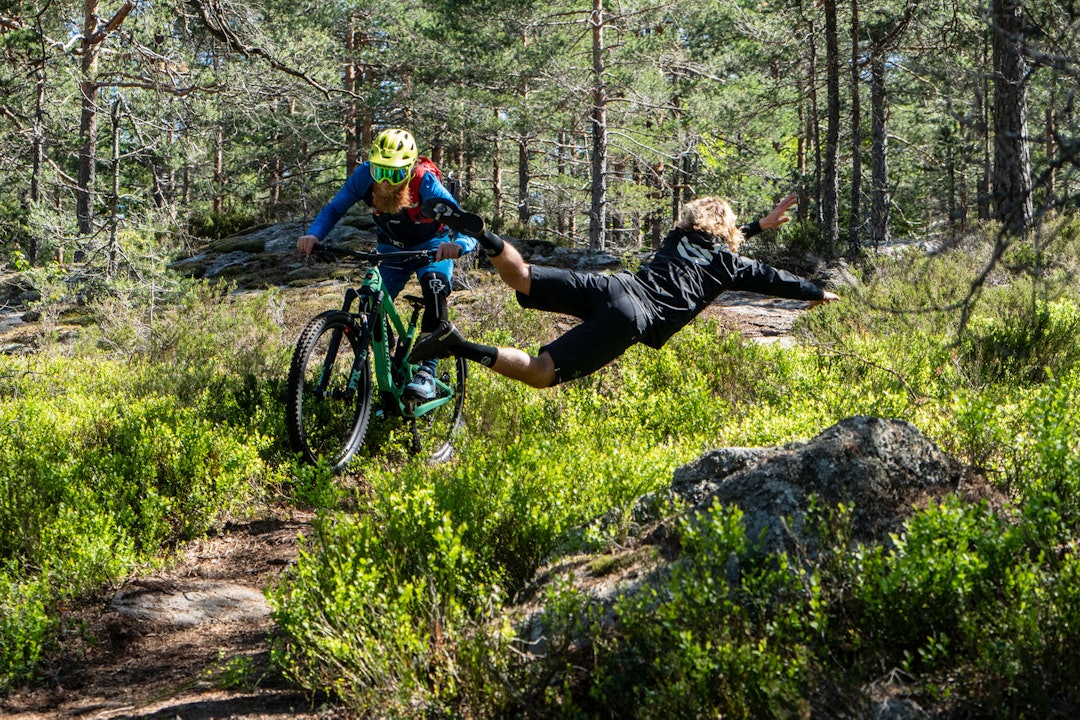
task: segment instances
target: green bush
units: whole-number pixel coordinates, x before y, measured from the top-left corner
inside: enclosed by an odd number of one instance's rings
[[[619,600],[615,608],[616,625],[610,637],[601,637],[590,698],[594,711],[626,718],[711,717],[799,717],[805,715],[811,657],[808,647],[826,619],[821,615],[814,583],[782,556],[764,558],[750,554],[740,511],[714,505],[710,511],[682,522],[679,532],[682,554],[667,578],[655,587]]]
[[[52,645],[56,623],[55,618],[47,611],[52,604],[52,594],[46,580],[40,577],[31,579],[19,579],[19,573],[0,569],[0,692],[5,691],[30,674],[44,657]]]
[[[264,220],[259,211],[248,208],[229,208],[217,213],[210,211],[192,213],[187,220],[188,231],[197,238],[220,239],[234,235]]]
[[[1043,382],[1051,375],[1057,375],[1073,367],[1080,358],[1080,309],[1071,299],[1048,302],[1027,300],[1015,305],[1003,307],[994,316],[980,315],[972,319],[962,339],[961,350],[964,361],[970,375],[983,383],[1010,381],[1029,383]]]
[[[28,358],[0,357],[0,537],[0,562],[6,568],[0,592],[6,605],[0,640],[0,675],[6,685],[30,674],[52,639],[58,605],[109,580],[116,582],[138,565],[156,562],[170,547],[201,534],[231,514],[244,513],[251,502],[265,493],[264,484],[277,479],[263,459],[278,455],[281,406],[275,381],[283,353],[249,327],[271,319],[266,311],[249,313],[241,303],[211,302],[205,297],[189,301],[188,312],[160,312],[151,330],[181,340],[157,346],[156,354],[143,345],[151,335],[132,334],[124,353],[87,351],[78,360],[47,352]],[[225,341],[225,337],[253,342],[241,348]],[[25,604],[15,603],[16,592],[25,592]]]
[[[439,518],[429,493],[396,498],[411,509],[394,519],[367,516],[328,515],[313,524],[314,537],[304,545],[289,581],[269,593],[273,616],[283,634],[274,646],[274,660],[303,687],[334,692],[352,709],[362,714],[377,712],[384,717],[447,716],[460,691],[455,650],[468,628],[467,607],[497,590],[476,580],[475,560],[461,540],[462,526],[455,526],[447,516]],[[398,519],[425,523],[423,528],[401,526]],[[408,536],[417,538],[423,546],[397,544]]]

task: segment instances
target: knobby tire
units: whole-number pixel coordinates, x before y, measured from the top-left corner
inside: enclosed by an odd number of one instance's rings
[[[286,415],[290,445],[293,452],[301,454],[306,462],[314,464],[325,463],[335,472],[341,471],[364,443],[372,410],[372,381],[371,362],[366,353],[366,341],[361,327],[353,317],[343,311],[327,311],[313,318],[304,329],[296,343],[289,373]],[[328,356],[335,334],[339,337],[338,347]],[[327,376],[325,386],[319,387],[325,368]],[[350,379],[355,371],[356,375],[350,390]],[[356,362],[360,356],[366,357],[363,362]]]

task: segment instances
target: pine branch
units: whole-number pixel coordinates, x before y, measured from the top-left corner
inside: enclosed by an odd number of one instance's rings
[[[247,58],[253,56],[261,57],[269,63],[272,68],[302,80],[322,93],[329,99],[330,91],[308,74],[285,64],[277,59],[270,53],[259,47],[246,44],[230,27],[227,19],[215,0],[187,0],[187,4],[194,8],[207,31],[215,38],[231,49]]]

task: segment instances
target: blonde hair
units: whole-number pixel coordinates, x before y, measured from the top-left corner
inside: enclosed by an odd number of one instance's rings
[[[684,206],[677,226],[685,231],[699,231],[723,240],[732,252],[737,252],[744,238],[733,211],[727,202],[720,198],[710,196],[695,199]]]

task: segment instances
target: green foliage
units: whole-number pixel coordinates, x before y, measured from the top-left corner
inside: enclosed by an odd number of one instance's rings
[[[206,530],[216,516],[233,508],[248,495],[248,482],[260,470],[257,452],[229,432],[168,397],[136,397],[114,386],[111,403],[86,390],[94,388],[92,382],[81,390],[69,384],[65,395],[50,398],[35,392],[0,405],[0,424],[7,430],[0,446],[0,482],[5,500],[0,507],[0,551],[4,557],[40,564],[54,556],[64,559],[61,549],[72,543],[88,564],[97,565],[124,548],[156,549],[160,544],[194,536]],[[88,378],[112,385],[123,378],[123,367],[104,367],[117,375]],[[40,366],[39,371],[56,380],[59,366]],[[65,580],[82,580],[78,572],[65,574]]]
[[[124,353],[88,352],[78,359],[44,353],[27,358],[0,356],[0,550],[0,603],[4,609],[0,632],[0,684],[5,686],[27,677],[52,643],[57,605],[121,577],[138,565],[155,562],[169,547],[202,534],[229,515],[243,514],[276,478],[264,459],[278,453],[264,426],[276,432],[282,409],[269,378],[281,373],[269,368],[282,354],[268,352],[255,328],[270,319],[264,299],[249,305],[204,295],[189,298],[184,311],[159,312],[147,326],[135,303],[107,305],[150,333],[125,335]],[[225,336],[242,341],[252,337],[253,345],[243,349],[224,341]],[[90,337],[113,336],[107,327]]]
[[[820,657],[831,656],[855,682],[879,672],[879,668],[899,668],[930,698],[952,695],[977,703],[985,717],[1007,718],[1030,712],[1038,716],[1060,716],[1053,706],[1072,702],[1080,689],[1075,680],[1075,649],[1080,638],[1065,625],[1076,621],[1076,589],[1063,586],[1076,571],[1077,561],[1073,552],[1055,560],[1039,548],[1038,525],[1046,519],[1030,512],[1012,526],[986,508],[951,501],[915,514],[891,547],[858,547],[852,553],[835,546],[835,562],[828,563],[820,584],[830,621]]]
[[[994,315],[979,315],[972,320],[964,334],[961,346],[962,358],[969,374],[978,381],[984,383],[1007,379],[1029,383],[1043,382],[1051,375],[1057,375],[1073,367],[1080,358],[1080,309],[1074,301],[1065,299],[1051,302],[1029,300],[1020,304],[1000,308]]]
[[[229,208],[218,213],[210,211],[192,213],[187,219],[187,229],[194,237],[215,240],[232,236],[263,221],[263,215],[251,206]]]
[[[5,563],[5,569],[0,569],[0,691],[4,691],[30,674],[44,657],[46,652],[51,645],[56,622],[47,610],[52,603],[52,593],[45,578],[20,579],[18,571],[9,572],[7,568],[12,563]]]
[[[825,620],[818,606],[819,591],[812,577],[806,577],[784,557],[756,557],[750,554],[739,510],[714,506],[710,511],[683,521],[679,530],[682,555],[665,580],[632,596],[621,598],[615,607],[616,623],[612,639],[599,638],[598,669],[589,695],[597,708],[621,717],[650,718],[705,716],[734,717],[799,717],[806,713],[810,654],[807,647]]]
[[[346,498],[346,492],[330,468],[324,464],[314,466],[299,462],[293,468],[291,484],[292,497],[296,503],[315,508],[338,508]]]
[[[129,381],[135,394],[174,394],[183,404],[198,406],[212,420],[244,428],[252,437],[273,445],[274,452],[285,452],[279,433],[284,379],[279,369],[287,364],[293,338],[286,337],[284,318],[285,304],[279,293],[273,290],[249,296],[237,296],[203,282],[190,286],[181,286],[165,296],[171,303],[158,308],[162,299],[117,294],[98,300],[92,308],[98,324],[86,340],[109,353],[133,358]],[[162,364],[168,367],[170,372],[160,372]]]
[[[459,693],[454,649],[467,631],[467,606],[498,590],[476,580],[477,567],[472,553],[462,542],[463,525],[455,526],[449,515],[438,516],[430,494],[418,493],[395,498],[409,510],[385,519],[368,516],[328,515],[313,524],[314,536],[303,548],[289,582],[269,593],[274,618],[285,635],[275,646],[274,656],[287,673],[304,686],[333,691],[358,712],[377,712],[388,717],[413,717],[418,709],[431,716],[446,714],[449,702]],[[402,527],[403,520],[423,522],[423,527]],[[397,544],[414,537],[419,545]]]
[[[860,613],[854,623],[864,629],[860,637],[864,650],[912,673],[935,671],[968,653],[987,616],[999,610],[1000,597],[994,584],[1002,571],[1001,563],[1018,550],[1017,539],[994,514],[951,503],[915,515],[905,535],[896,539],[894,549],[887,551],[880,547],[860,551],[851,558],[857,565],[858,580],[853,590],[853,604]]]
[[[800,258],[810,254],[826,258],[830,253],[825,237],[816,225],[808,221],[786,223],[779,231],[766,233],[747,240],[743,252],[763,261],[778,265],[785,258]]]
[[[237,690],[250,691],[258,686],[259,682],[265,677],[266,670],[260,667],[251,656],[240,655],[226,658],[224,650],[219,650],[217,663],[205,672],[206,677],[218,688],[228,690]]]

